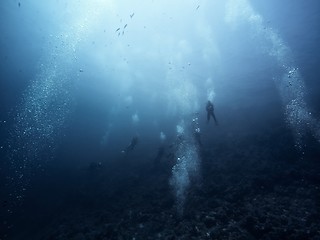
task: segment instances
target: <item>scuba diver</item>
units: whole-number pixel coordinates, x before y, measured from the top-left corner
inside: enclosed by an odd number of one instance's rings
[[[161,160],[165,154],[165,148],[164,146],[160,146],[158,149],[157,155],[156,156],[154,160],[154,167],[158,167],[160,164]]]
[[[196,113],[192,120],[192,126],[191,124],[194,139],[196,143],[197,143],[199,147],[202,147],[201,135],[198,119],[198,115],[200,114]]]
[[[218,123],[215,116],[214,111],[214,107],[211,101],[209,99],[206,106],[207,116],[207,124],[209,121],[211,116],[212,116],[214,120],[216,125],[218,125]]]
[[[126,155],[131,151],[133,151],[138,142],[138,137],[136,136],[134,137],[133,137],[130,143],[126,148],[125,150],[122,150],[122,153],[125,153]]]

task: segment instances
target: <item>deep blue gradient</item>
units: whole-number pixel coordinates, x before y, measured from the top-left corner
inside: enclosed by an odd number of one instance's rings
[[[320,239],[320,86],[319,82],[320,70],[320,2],[316,0],[249,1],[245,0],[211,1],[207,0],[185,1],[159,1],[71,0],[27,1],[5,0],[0,2],[0,201],[0,240],[6,239]],[[211,119],[207,122],[206,102],[213,101],[218,125]],[[130,149],[132,138],[138,137],[138,143]]]

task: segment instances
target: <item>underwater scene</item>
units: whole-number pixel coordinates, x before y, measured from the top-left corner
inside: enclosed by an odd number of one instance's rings
[[[320,240],[320,0],[284,0],[86,0],[2,0],[0,4],[0,201],[0,240],[128,240],[152,239],[177,240],[204,239],[253,240],[257,239]]]

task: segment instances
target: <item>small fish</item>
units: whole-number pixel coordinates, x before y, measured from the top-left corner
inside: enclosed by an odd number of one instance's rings
[[[133,17],[135,13],[132,13],[130,16],[131,19]]]
[[[127,26],[127,25],[126,23],[124,26],[124,30]]]
[[[196,9],[197,11],[199,9],[200,5],[198,5]]]
[[[120,29],[121,28],[117,28],[115,32],[118,32]]]
[[[122,31],[122,35],[124,35],[124,31]]]
[[[22,6],[21,5],[20,1],[19,3],[18,1],[18,7]]]
[[[120,36],[120,32],[118,32],[118,38]]]

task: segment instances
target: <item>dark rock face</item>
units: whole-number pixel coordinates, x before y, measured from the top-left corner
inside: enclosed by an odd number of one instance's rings
[[[241,145],[227,149],[223,146],[217,150],[213,149],[204,149],[202,154],[201,177],[193,182],[187,193],[183,217],[177,214],[174,195],[168,181],[170,174],[171,163],[162,162],[158,163],[159,169],[155,169],[152,165],[135,165],[131,162],[131,167],[125,170],[121,164],[112,168],[91,166],[90,173],[84,171],[76,177],[76,190],[67,189],[65,199],[59,206],[58,210],[47,216],[48,220],[43,228],[22,233],[32,239],[169,239],[226,239],[247,240],[262,239],[266,240],[279,239],[320,239],[320,189],[319,182],[320,162],[300,161],[287,161],[282,153],[269,149],[265,152],[264,147],[255,147],[245,148]]]

